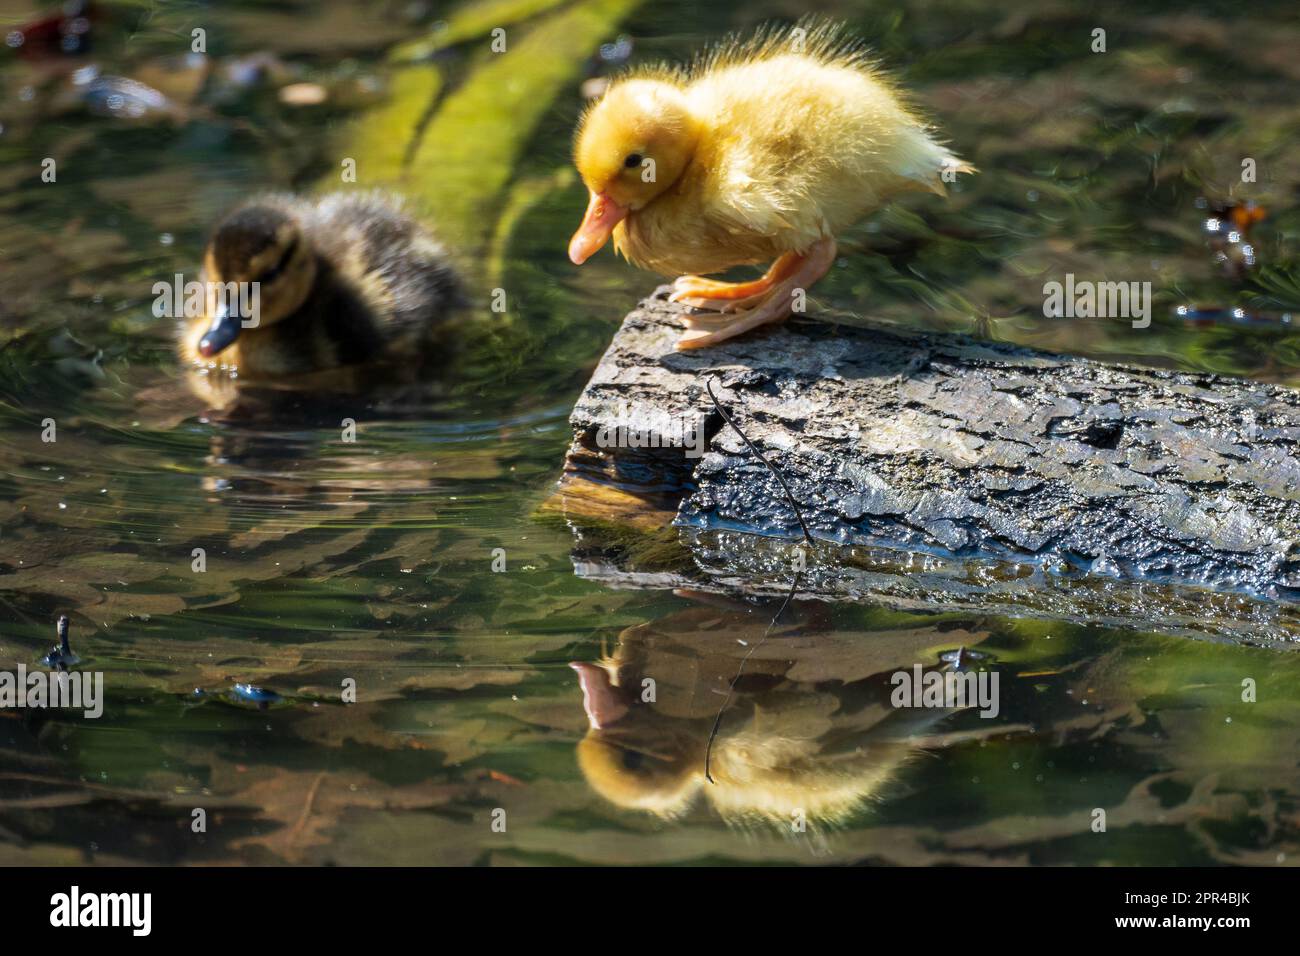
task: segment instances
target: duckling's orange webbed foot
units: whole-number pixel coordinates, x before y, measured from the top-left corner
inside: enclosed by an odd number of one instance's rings
[[[681,315],[682,321],[690,328],[717,328],[728,324],[735,320],[735,314],[760,305],[770,295],[770,292],[734,300],[729,300],[721,302],[690,297],[676,300],[696,310],[704,310],[699,313]]]
[[[803,255],[786,254],[780,258],[769,273],[784,263],[784,275],[772,284],[764,294],[752,297],[755,304],[726,315],[712,316],[683,316],[690,329],[676,343],[676,350],[703,348],[722,342],[765,324],[783,321],[792,313],[795,293],[807,290],[828,272],[835,259],[837,246],[833,238],[825,238],[817,242]]]
[[[750,300],[769,292],[776,283],[786,278],[801,261],[801,257],[794,253],[786,253],[779,257],[761,278],[745,282],[729,282],[692,275],[684,275],[674,281],[670,301],[680,301],[697,308],[720,308],[712,304],[715,300],[729,304],[737,300]],[[724,306],[722,311],[731,311]]]

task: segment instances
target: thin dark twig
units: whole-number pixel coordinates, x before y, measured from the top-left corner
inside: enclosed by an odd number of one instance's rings
[[[792,599],[797,589],[801,573],[796,570],[790,589],[780,607],[770,622],[761,639],[753,644],[742,659],[736,674],[730,683],[727,694],[715,717],[706,746],[705,765],[705,776],[709,783],[715,783],[711,775],[711,753],[720,725],[721,719],[733,696],[735,688],[742,676],[746,665],[753,654],[765,642]]]
[[[743,432],[720,404],[712,388],[712,380],[706,380],[706,389],[715,407],[724,420],[744,441],[750,449],[776,477],[784,490],[801,528],[805,542],[809,545],[813,545],[813,538],[792,492],[781,473]]]
[[[715,717],[707,742],[705,760],[705,778],[710,784],[715,783],[711,775],[711,754],[723,715],[731,701],[737,684],[743,675],[745,667],[754,653],[767,639],[797,592],[801,571],[796,570],[788,593],[760,639],[753,644],[742,659],[735,676],[729,685],[727,694]],[[738,435],[779,481],[796,516],[803,533],[805,542],[810,546],[816,545],[793,494],[781,473],[763,454],[736,424],[721,405],[713,391],[711,379],[706,381],[706,390],[715,407],[724,420]]]

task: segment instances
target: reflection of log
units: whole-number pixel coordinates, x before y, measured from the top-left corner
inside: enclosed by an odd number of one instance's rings
[[[573,411],[574,438],[555,505],[574,517],[610,514],[608,498],[620,497],[623,515],[635,514],[637,502],[687,528],[794,538],[798,526],[778,483],[714,411],[703,387],[706,377],[739,425],[783,472],[816,537],[852,546],[824,568],[827,594],[876,593],[881,554],[898,556],[893,585],[945,604],[970,605],[955,593],[1002,592],[992,605],[1032,610],[1037,589],[1048,613],[1099,619],[1062,596],[1084,590],[1115,616],[1158,624],[1168,616],[1157,606],[1178,596],[1177,621],[1214,632],[1286,638],[1295,614],[1288,605],[1300,592],[1300,395],[1285,388],[1206,375],[1114,366],[968,339],[842,327],[802,319],[710,349],[678,353],[671,348],[682,327],[662,288],[627,317]],[[738,535],[708,535],[688,540],[697,570],[741,590],[763,547]],[[923,567],[927,575],[942,568],[952,586],[914,589],[901,577]],[[698,426],[708,438],[703,459],[669,446]],[[651,447],[600,447],[610,436],[626,445],[629,436]],[[870,551],[870,573],[861,570],[864,548]],[[1243,627],[1216,625],[1232,618]]]

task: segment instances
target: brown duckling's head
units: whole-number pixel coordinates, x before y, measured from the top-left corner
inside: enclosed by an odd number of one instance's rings
[[[274,324],[294,313],[307,298],[317,277],[317,258],[295,212],[275,204],[257,202],[238,208],[217,226],[205,256],[205,271],[210,290],[221,288],[221,293],[209,297],[208,326],[196,349],[204,357],[213,357],[231,345],[243,333]]]

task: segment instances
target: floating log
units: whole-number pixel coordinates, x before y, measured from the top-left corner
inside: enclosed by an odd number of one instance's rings
[[[790,544],[802,536],[797,518],[779,482],[717,412],[705,388],[710,380],[721,405],[784,477],[814,537],[819,543],[800,588],[826,597],[887,599],[895,604],[1042,614],[1273,642],[1297,639],[1295,600],[1300,590],[1300,394],[1283,387],[1207,374],[1113,365],[964,337],[845,326],[805,317],[704,350],[676,352],[684,308],[668,301],[665,286],[627,316],[572,412],[574,435],[559,490],[548,506],[572,519],[646,535],[671,524],[686,560],[662,567],[640,568],[626,544],[612,553],[579,553],[579,572],[625,585],[687,586],[756,593],[780,593],[789,578]]]

